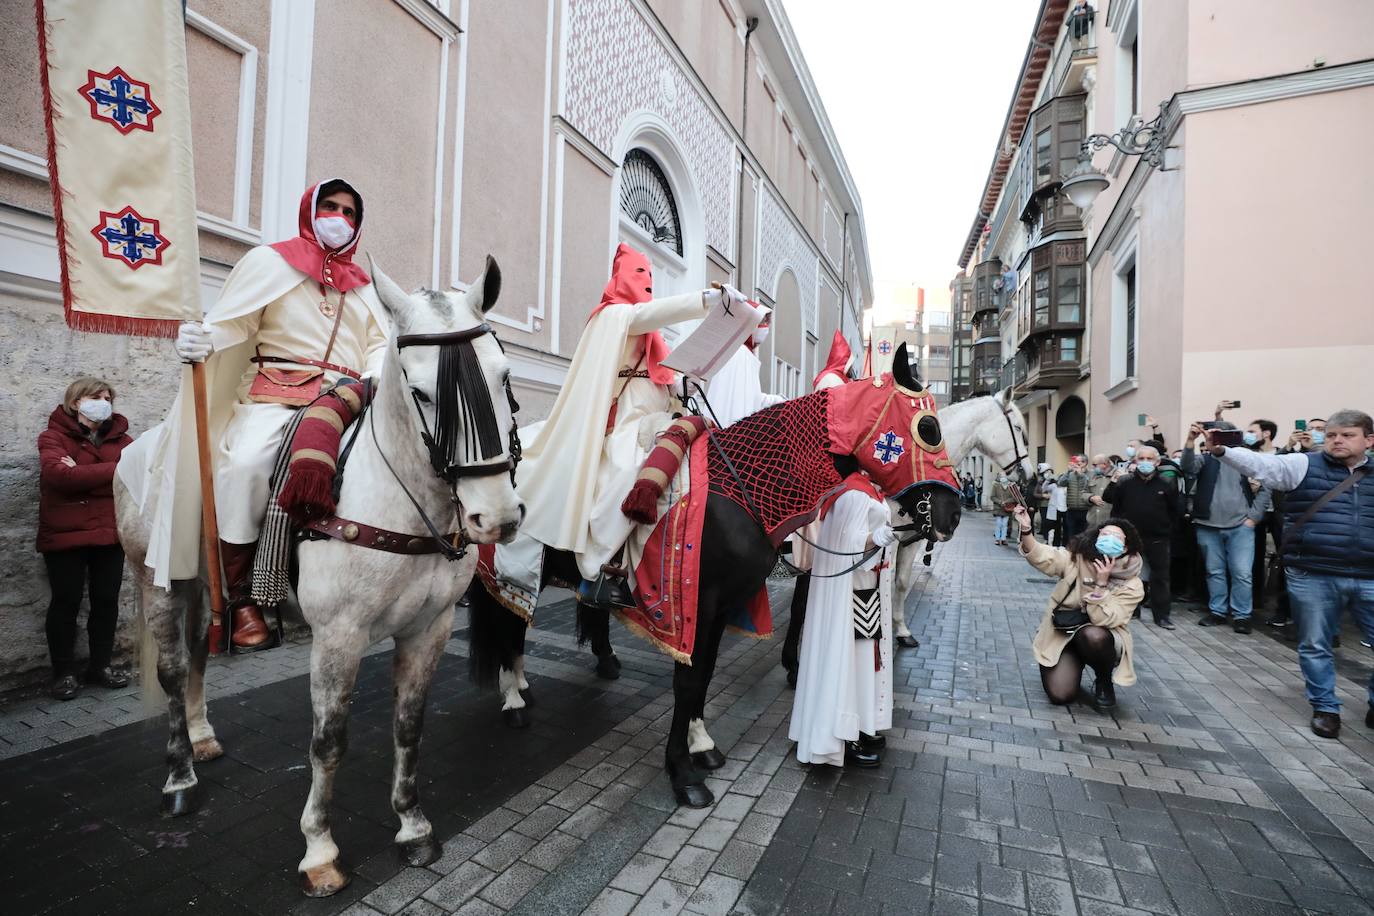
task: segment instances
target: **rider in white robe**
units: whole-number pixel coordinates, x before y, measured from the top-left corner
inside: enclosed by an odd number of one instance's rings
[[[582,577],[592,581],[621,550],[635,525],[619,510],[655,440],[677,413],[685,413],[675,389],[676,374],[659,363],[668,351],[658,331],[670,325],[703,318],[726,294],[744,303],[743,296],[728,287],[654,299],[649,259],[621,243],[600,305],[593,311],[572,360],[567,377],[547,420],[521,433],[524,447],[516,485],[528,512],[515,542],[497,547],[497,575],[525,578],[520,587],[537,592],[538,550],[543,546],[574,553]]]
[[[709,382],[708,396],[714,420],[722,427],[734,424],[744,417],[785,400],[782,396],[763,392],[760,377],[761,364],[755,349],[766,340],[770,329],[765,318],[748,342],[744,343]]]
[[[348,375],[372,375],[381,369],[387,336],[386,316],[367,275],[351,263],[361,232],[362,199],[348,183],[335,179],[307,188],[300,202],[298,238],[251,249],[235,266],[202,324],[183,324],[176,351],[185,361],[205,361],[211,450],[223,566],[233,620],[232,644],[239,651],[268,646],[270,637],[260,611],[247,597],[258,533],[267,510],[268,490],[276,454],[295,407],[255,401],[248,393],[259,366],[249,361],[257,354],[325,362],[348,370]],[[153,570],[155,583],[167,588],[171,580],[195,578],[200,568],[200,494],[193,407],[188,370],[179,395],[166,419],[128,448],[117,470],[141,508],[154,512],[147,563]],[[329,385],[345,373],[325,368],[323,384]],[[285,369],[307,368],[308,363],[271,363]],[[218,646],[218,620],[211,630],[211,648]]]
[[[800,664],[788,737],[797,742],[798,762],[844,766],[846,744],[891,728],[893,703],[891,632],[892,575],[888,561],[895,552],[895,536],[888,524],[888,507],[870,486],[852,486],[839,496],[821,521],[818,543],[825,551],[816,551],[801,646]],[[881,636],[877,639],[856,639],[852,602],[854,590],[877,588],[881,604]],[[860,569],[836,576],[855,562],[855,555],[876,544],[884,548]]]

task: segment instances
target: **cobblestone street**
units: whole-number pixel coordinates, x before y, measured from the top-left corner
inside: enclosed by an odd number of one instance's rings
[[[1347,711],[1339,742],[1313,737],[1292,644],[1264,635],[1194,627],[1195,614],[1179,608],[1174,633],[1135,623],[1138,685],[1119,689],[1115,715],[1046,703],[1028,646],[1050,586],[1009,548],[993,547],[989,517],[973,513],[917,585],[907,617],[923,646],[898,657],[896,717],[881,768],[864,772],[800,767],[786,737],[792,694],[778,665],[781,642],[726,637],[707,709],[709,729],[729,761],[710,781],[718,802],[708,810],[676,809],[662,769],[662,744],[672,715],[668,660],[617,626],[612,636],[625,669],[617,682],[597,681],[573,640],[565,596],[544,610],[528,642],[535,726],[521,732],[503,728],[497,696],[467,684],[463,623],[436,678],[420,769],[425,808],[443,842],[444,856],[430,868],[402,868],[389,845],[395,826],[388,797],[390,672],[384,656],[367,660],[354,701],[350,747],[336,799],[336,834],[355,881],[335,899],[306,901],[292,886],[303,844],[296,823],[308,783],[304,749],[309,730],[307,644],[212,664],[210,716],[226,746],[226,758],[201,766],[201,811],[180,822],[157,818],[163,721],[142,708],[136,691],[87,695],[72,704],[20,699],[0,711],[0,830],[6,850],[0,882],[6,912],[463,914],[814,913],[1280,914],[1374,913],[1374,732],[1363,726],[1370,651],[1347,638],[1337,687]],[[791,585],[773,589],[781,629]]]

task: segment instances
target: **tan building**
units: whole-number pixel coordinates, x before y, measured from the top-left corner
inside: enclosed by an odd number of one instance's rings
[[[873,298],[861,202],[787,19],[774,0],[528,0],[517,4],[460,0],[190,0],[187,30],[204,299],[212,301],[232,265],[250,246],[295,235],[298,199],[305,186],[325,177],[346,176],[368,201],[362,248],[404,286],[462,287],[490,252],[504,270],[501,300],[491,315],[512,359],[522,422],[540,418],[552,403],[584,324],[607,279],[612,251],[621,240],[647,251],[655,265],[655,291],[665,295],[728,280],[778,310],[763,354],[765,390],[805,393],[837,327],[859,348],[861,313]],[[86,373],[109,377],[136,433],[160,419],[174,392],[178,369],[169,343],[70,333],[62,322],[32,4],[10,3],[0,8],[0,67],[10,88],[0,103],[0,426],[9,431],[0,450],[0,549],[14,560],[0,579],[0,673],[44,664],[41,620],[48,593],[34,543],[37,473],[34,440],[71,376]]]
[[[1330,267],[1361,262],[1365,217],[1374,202],[1364,154],[1374,137],[1374,5],[1342,0],[1314,8],[1271,0],[1109,0],[1090,17],[1074,18],[1069,0],[1043,0],[974,221],[960,254],[960,283],[971,285],[972,390],[1009,387],[1026,417],[1034,456],[1062,468],[1073,451],[1115,452],[1140,433],[1139,415],[1156,415],[1172,448],[1192,420],[1210,417],[1218,399],[1241,399],[1245,408],[1233,420],[1274,419],[1285,435],[1296,419],[1323,415],[1345,404],[1369,409],[1370,386],[1349,385],[1341,369],[1367,366],[1374,355],[1373,295],[1355,272]],[[1081,213],[1060,188],[1075,170],[1083,137],[1110,134],[1158,116],[1156,142],[1167,150],[1158,164],[1107,145],[1091,160],[1110,183]]]
[[[918,375],[936,398],[937,406],[949,403],[952,343],[949,311],[942,310],[926,311],[924,288],[912,286],[894,286],[881,290],[873,311],[865,318],[868,325],[866,345],[869,358],[869,370],[875,374],[890,371],[896,347],[904,342]],[[862,355],[856,363],[856,370],[862,371]]]

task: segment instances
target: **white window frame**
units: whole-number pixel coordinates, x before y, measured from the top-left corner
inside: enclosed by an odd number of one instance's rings
[[[1118,125],[1125,125],[1129,119],[1140,113],[1138,109],[1142,98],[1140,48],[1140,0],[1131,0],[1124,11],[1116,33],[1115,70],[1115,120]],[[1135,70],[1135,85],[1132,87],[1131,70]],[[1137,105],[1132,106],[1133,89]],[[1133,42],[1136,49],[1132,53]]]
[[[1108,377],[1110,385],[1106,393],[1110,399],[1135,389],[1139,379],[1142,355],[1140,344],[1143,312],[1142,281],[1138,249],[1138,238],[1133,231],[1121,250],[1113,253],[1110,338],[1111,346],[1111,365]],[[1134,267],[1135,273],[1135,321],[1131,332],[1134,336],[1135,362],[1135,374],[1126,374],[1127,328],[1126,315],[1128,294],[1127,275]]]
[[[775,356],[773,362],[772,385],[773,392],[787,399],[799,397],[806,393],[802,388],[801,370],[780,357]]]

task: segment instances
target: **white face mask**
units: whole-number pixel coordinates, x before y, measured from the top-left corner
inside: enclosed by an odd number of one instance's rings
[[[313,226],[317,240],[327,249],[338,250],[348,243],[353,237],[355,230],[343,216],[318,216],[314,219]]]
[[[78,404],[78,412],[84,417],[94,423],[103,423],[111,418],[113,411],[111,402],[101,399],[85,399]]]
[[[757,327],[753,334],[753,341],[756,346],[761,346],[767,339],[770,332],[770,328],[766,326]]]

